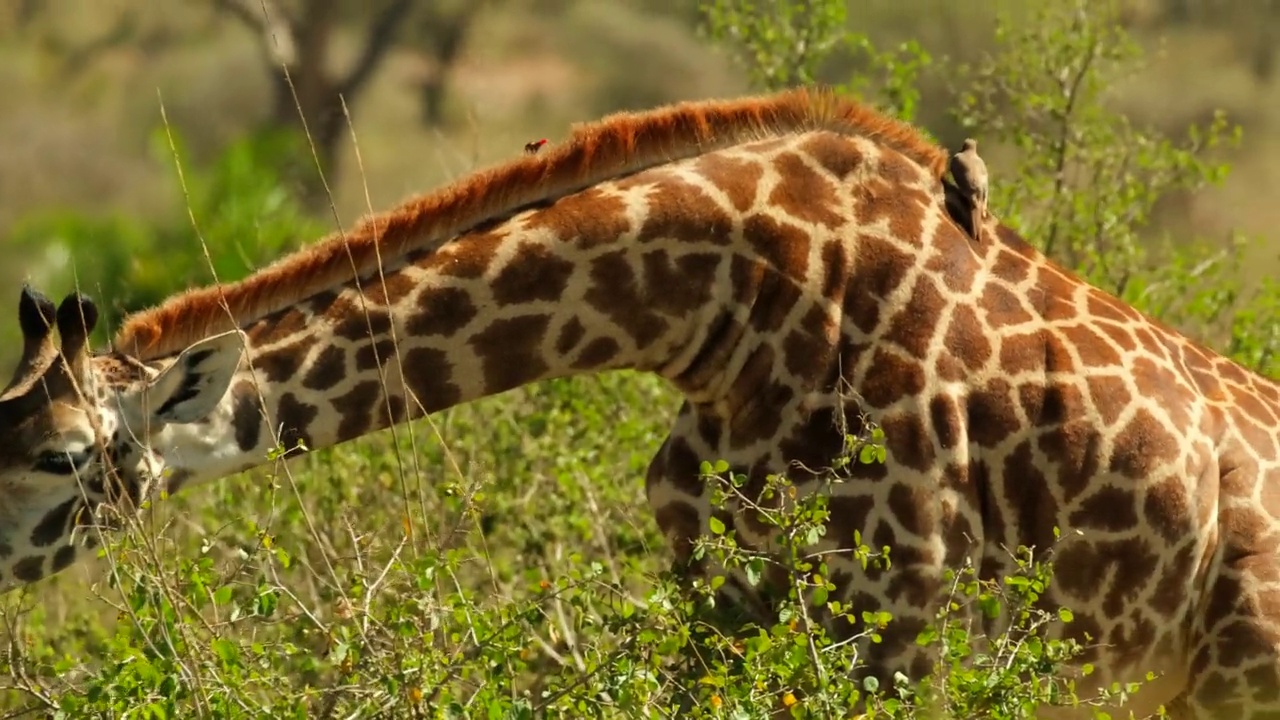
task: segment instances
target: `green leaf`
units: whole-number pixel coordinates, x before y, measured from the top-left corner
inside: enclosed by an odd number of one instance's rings
[[[239,651],[236,645],[224,638],[216,638],[212,644],[212,648],[215,653],[225,664],[230,665],[237,664],[239,659]]]
[[[723,535],[726,529],[725,525],[722,520],[715,516],[709,518],[709,524],[711,532],[716,535]]]
[[[916,644],[922,647],[930,645],[939,637],[939,633],[937,627],[930,625],[921,631],[916,638]]]

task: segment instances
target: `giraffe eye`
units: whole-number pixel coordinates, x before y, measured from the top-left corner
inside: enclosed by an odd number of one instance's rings
[[[40,472],[58,475],[69,475],[80,471],[90,460],[90,454],[87,450],[71,451],[58,450],[42,453],[37,459],[33,468]]]

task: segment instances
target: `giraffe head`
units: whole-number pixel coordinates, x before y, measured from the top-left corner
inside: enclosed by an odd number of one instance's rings
[[[23,337],[22,354],[12,380],[0,394],[0,592],[57,573],[75,561],[79,543],[73,543],[73,529],[122,516],[101,511],[131,512],[152,490],[165,471],[163,433],[171,426],[198,422],[207,416],[225,394],[240,359],[240,337],[234,332],[200,341],[168,361],[147,366],[118,353],[90,354],[87,341],[99,318],[93,301],[75,293],[56,306],[40,293],[24,286],[19,303],[19,323]],[[79,533],[89,546],[97,544],[93,532]],[[54,344],[55,327],[61,342]]]

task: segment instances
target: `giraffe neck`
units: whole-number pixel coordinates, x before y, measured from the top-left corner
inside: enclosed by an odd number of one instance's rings
[[[247,358],[218,407],[203,422],[165,427],[156,444],[172,473],[171,488],[225,476],[266,463],[275,449],[292,450],[301,442],[309,451],[335,445],[422,415],[546,379],[605,370],[630,368],[660,372],[688,387],[691,379],[706,385],[711,379],[686,377],[712,349],[703,346],[732,339],[697,335],[725,315],[730,296],[716,290],[736,267],[728,248],[644,236],[679,214],[679,209],[644,202],[645,187],[606,186],[568,197],[461,236],[437,250],[408,256],[382,272],[316,295],[242,327],[247,339]]]
[[[244,325],[249,359],[214,412],[200,422],[162,429],[153,445],[173,473],[172,486],[214,479],[267,463],[276,449],[321,449],[424,415],[542,380],[614,369],[648,370],[665,378],[719,430],[720,443],[707,451],[745,453],[773,442],[785,418],[805,414],[845,361],[860,354],[895,319],[883,313],[882,298],[908,284],[931,258],[914,234],[896,228],[910,212],[925,212],[923,233],[943,222],[937,177],[893,153],[876,155],[872,142],[819,130],[738,145],[624,176],[490,221],[440,246],[407,254],[378,272],[312,296]],[[938,250],[947,274],[973,273],[974,253],[958,234]],[[866,206],[867,186],[900,199],[879,211]]]

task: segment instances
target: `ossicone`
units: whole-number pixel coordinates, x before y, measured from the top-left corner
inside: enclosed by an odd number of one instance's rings
[[[99,315],[95,303],[89,298],[78,293],[72,293],[64,298],[56,312],[56,322],[61,342],[61,353],[70,362],[85,350],[89,336],[97,325]]]
[[[7,397],[21,385],[26,385],[28,379],[41,372],[56,352],[54,348],[51,331],[56,319],[56,308],[51,300],[25,283],[21,290],[18,306],[18,319],[23,338],[23,347],[21,355],[12,377],[1,396]]]

